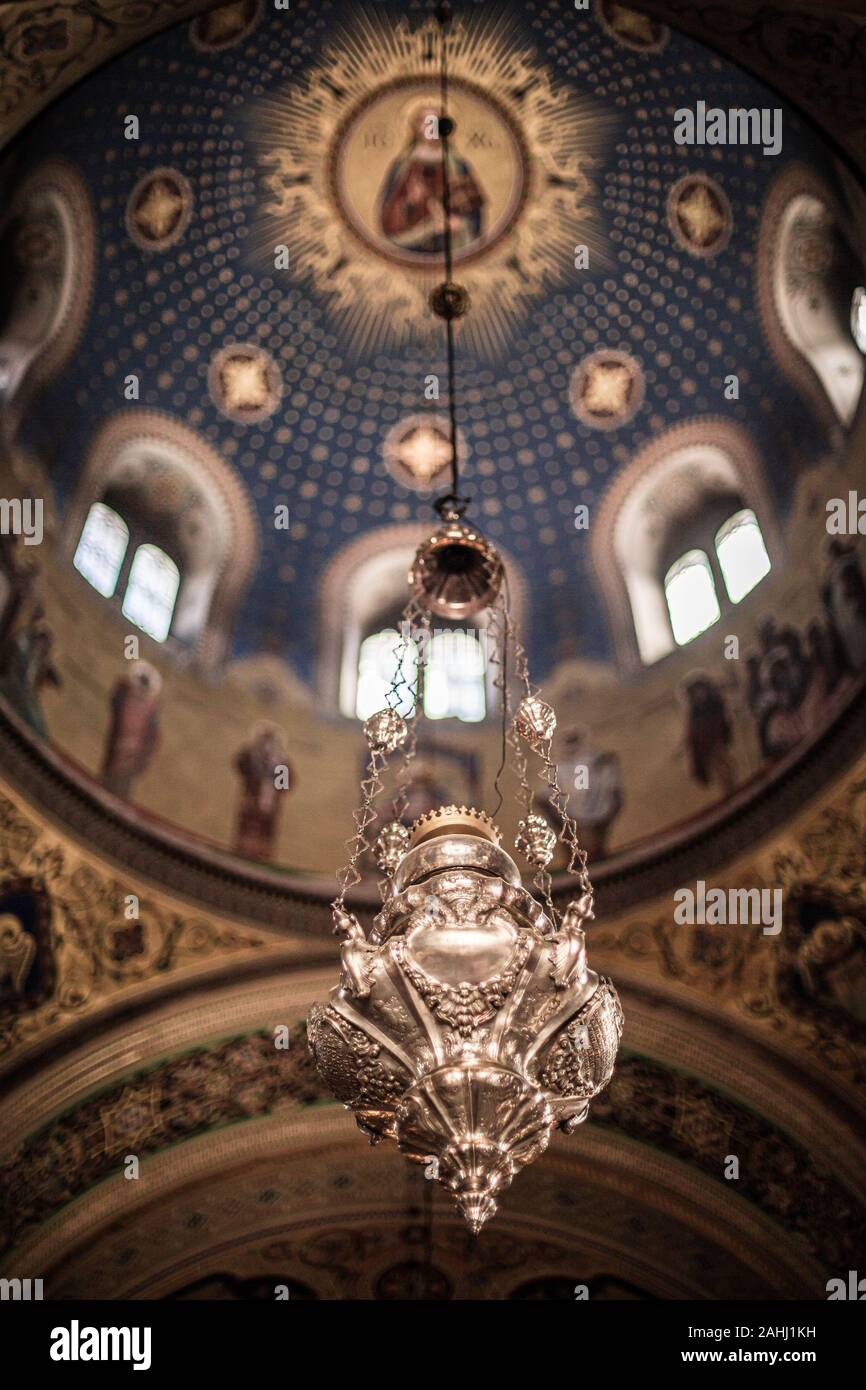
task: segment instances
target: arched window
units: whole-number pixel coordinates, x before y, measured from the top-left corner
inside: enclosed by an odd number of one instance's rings
[[[770,571],[771,563],[757,518],[751,509],[746,508],[739,511],[729,518],[718,531],[715,538],[715,548],[728,596],[733,604],[740,602]]]
[[[736,423],[713,418],[676,425],[644,446],[611,485],[598,512],[591,538],[593,569],[606,604],[617,654],[624,669],[635,670],[658,661],[714,624],[730,607],[741,602],[779,561],[782,543],[761,463],[748,434]]]
[[[721,615],[712,570],[707,556],[703,551],[695,549],[690,551],[674,564],[665,577],[664,590],[674,638],[678,645],[685,645],[715,623]]]
[[[0,233],[0,400],[17,420],[34,394],[68,359],[85,326],[96,258],[95,224],[87,184],[78,171],[64,160],[51,158],[36,166],[7,198]]]
[[[137,545],[128,565],[130,529],[116,510],[103,502],[97,502],[90,508],[74,557],[75,568],[103,597],[112,598],[119,588],[124,592],[121,609],[124,616],[157,641],[164,642],[170,631],[181,578],[179,567],[162,549],[150,542]]]
[[[104,502],[97,502],[90,507],[74,556],[74,565],[86,580],[106,599],[122,592],[121,613],[156,641],[164,642],[170,633],[181,580],[181,571],[173,559],[158,545],[147,541],[130,545],[130,527],[116,509]],[[141,539],[140,527],[134,527],[135,542]]]
[[[253,569],[257,550],[257,533],[251,504],[235,472],[190,428],[155,412],[130,408],[104,422],[91,447],[66,518],[65,544],[76,568],[125,618],[168,647],[174,658],[213,669],[226,652],[234,612]]]
[[[739,508],[715,532],[709,554],[704,549],[692,548],[680,557],[667,571],[664,581],[664,593],[674,640],[679,645],[686,645],[719,620],[726,595],[730,605],[739,603],[770,572],[771,564],[757,518],[750,508]],[[701,529],[712,532],[715,524],[710,515]]]
[[[358,719],[365,720],[373,714],[389,706],[406,718],[413,713],[414,701],[410,698],[417,671],[417,646],[411,639],[404,644],[395,628],[387,628],[365,637],[359,648],[355,712]],[[399,666],[400,672],[399,683],[395,686]]]
[[[121,517],[105,503],[97,502],[90,509],[76,549],[73,562],[76,568],[99,593],[108,599],[114,595],[129,542],[129,529]]]
[[[866,376],[862,353],[858,350],[851,316],[852,298],[864,280],[860,254],[849,242],[844,213],[829,185],[811,168],[794,162],[777,175],[767,197],[758,234],[758,285],[764,328],[778,362],[794,384],[809,399],[828,427],[851,426]]]
[[[486,674],[482,642],[474,629],[452,629],[432,633],[428,643],[424,685],[424,714],[429,720],[456,718],[464,722],[478,722],[484,719],[487,705]],[[402,641],[396,628],[390,627],[371,634],[362,641],[359,649],[355,714],[362,720],[389,705],[406,718],[414,712],[411,691],[416,679],[419,651],[415,640]],[[400,681],[394,684],[400,663]]]
[[[180,582],[180,572],[174,561],[157,546],[147,543],[138,547],[133,558],[122,607],[122,614],[155,640],[163,643],[169,634]]]
[[[464,722],[478,722],[484,719],[486,712],[486,683],[484,653],[482,643],[476,631],[455,629],[434,633],[428,645],[424,687],[424,712],[429,719],[456,718]]]
[[[853,292],[851,306],[851,333],[857,347],[862,354],[866,355],[866,286],[857,286]]]
[[[319,616],[318,691],[322,706],[349,719],[365,718],[387,705],[394,676],[399,627],[407,596],[407,575],[418,546],[426,534],[424,526],[416,525],[381,528],[350,544],[334,557],[323,577],[318,596]],[[428,719],[458,719],[464,722],[481,722],[499,707],[500,691],[496,684],[497,663],[486,659],[488,613],[482,612],[467,622],[441,629],[434,618],[427,640],[425,714]],[[524,592],[522,577],[510,557],[505,555],[514,621],[519,624]],[[417,659],[417,633],[413,637],[412,660]],[[407,686],[415,670],[404,672]]]

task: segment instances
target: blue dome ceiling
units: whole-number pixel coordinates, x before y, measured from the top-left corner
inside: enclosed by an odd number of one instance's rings
[[[314,676],[316,598],[323,571],[335,554],[371,530],[431,517],[429,500],[399,481],[382,457],[387,438],[402,419],[444,407],[423,398],[427,374],[445,375],[444,354],[427,321],[400,330],[388,297],[403,271],[349,230],[330,264],[312,264],[319,249],[304,224],[310,180],[303,168],[287,181],[285,236],[273,215],[275,154],[288,147],[296,164],[314,135],[310,103],[299,100],[310,72],[339,94],[340,73],[327,49],[343,54],[354,89],[375,94],[392,80],[369,38],[405,20],[410,32],[429,18],[429,6],[380,4],[366,20],[356,4],[299,2],[288,13],[254,5],[229,6],[223,34],[206,19],[167,31],[106,66],[55,104],[17,143],[23,167],[58,155],[78,166],[90,189],[97,219],[97,273],[84,340],[26,425],[25,441],[48,456],[62,512],[100,422],[127,407],[122,383],[129,372],[140,376],[139,407],[164,412],[191,426],[237,470],[259,515],[261,559],[234,626],[233,655],[278,651],[307,680]],[[535,245],[516,238],[503,192],[497,280],[483,286],[484,255],[466,265],[480,287],[478,313],[497,316],[497,287],[516,271],[532,289],[509,304],[489,336],[460,334],[458,353],[462,422],[468,453],[464,476],[476,520],[518,563],[526,580],[531,653],[538,676],[566,653],[607,660],[611,644],[592,581],[587,537],[573,526],[577,504],[594,510],[619,469],[651,438],[686,419],[722,414],[750,431],[784,513],[797,469],[816,461],[828,444],[815,415],[782,375],[763,337],[754,281],[761,206],[774,177],[794,159],[829,171],[828,154],[804,121],[785,108],[783,152],[774,159],[740,146],[686,147],[674,144],[674,110],[702,99],[721,108],[783,105],[756,81],[684,36],[629,22],[616,5],[596,6],[586,15],[556,2],[505,6],[485,50],[500,63],[488,86],[464,84],[513,131],[516,155],[550,192],[544,119],[522,132],[512,113],[530,101],[507,64],[509,53],[549,79],[574,140],[586,143],[584,216],[565,220],[550,201],[550,247],[536,218]],[[601,349],[631,366],[630,404],[617,427],[599,428],[575,403],[575,371]],[[232,410],[230,379],[213,385],[225,345],[241,345],[266,366],[257,388],[276,393],[255,418]],[[672,189],[694,174],[709,237],[719,230],[716,250],[679,236],[670,212]],[[364,282],[340,277],[356,253],[371,274],[372,327],[358,331]],[[364,158],[355,132],[353,197],[364,204]],[[590,247],[590,268],[577,270],[567,258],[583,240]],[[724,378],[734,371],[740,378],[740,400],[724,400]],[[482,21],[482,6],[465,4],[456,15],[469,26]],[[289,270],[275,269],[273,246],[285,240]],[[138,116],[140,139],[123,139],[124,117]],[[510,84],[511,115],[497,105],[497,86]],[[273,525],[279,506],[289,507],[290,530]],[[167,191],[149,176],[170,172]],[[491,161],[490,217],[497,172]]]

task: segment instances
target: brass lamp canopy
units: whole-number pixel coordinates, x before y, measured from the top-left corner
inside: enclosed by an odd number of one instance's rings
[[[415,598],[434,615],[458,621],[479,613],[495,601],[503,581],[503,564],[498,552],[475,528],[456,518],[448,518],[443,527],[422,544],[417,552],[409,574],[409,585]]]

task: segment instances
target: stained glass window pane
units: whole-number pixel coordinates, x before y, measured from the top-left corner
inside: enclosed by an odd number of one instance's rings
[[[129,534],[126,524],[115,511],[102,502],[97,502],[91,506],[75,552],[73,563],[86,580],[101,594],[108,598],[114,594],[128,544]]]
[[[137,549],[134,556],[122,608],[123,615],[157,641],[164,641],[169,633],[180,581],[178,566],[160,549],[153,544],[144,544]]]
[[[679,646],[688,643],[719,619],[720,611],[711,568],[707,557],[703,551],[693,550],[684,555],[669,571],[665,581],[665,594],[674,637]]]

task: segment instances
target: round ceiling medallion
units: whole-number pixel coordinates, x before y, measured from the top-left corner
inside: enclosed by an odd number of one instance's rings
[[[601,0],[599,11],[602,26],[611,37],[625,46],[639,51],[657,53],[665,47],[669,34],[668,27],[653,18],[611,0]]]
[[[253,344],[228,344],[213,355],[208,374],[208,386],[215,405],[228,418],[238,423],[255,423],[269,417],[276,409],[282,396],[282,381],[279,369],[272,357],[263,349]]]
[[[427,411],[404,417],[388,431],[383,444],[383,457],[390,474],[403,485],[424,493],[445,482],[450,475],[451,453],[450,424],[446,416]],[[468,451],[463,432],[458,429],[458,450],[461,466],[465,466]]]
[[[331,164],[334,200],[350,229],[376,252],[405,266],[429,268],[444,262],[444,228],[442,150],[438,132],[440,102],[437,81],[425,78],[398,80],[376,91],[352,113],[335,136]],[[496,244],[511,229],[522,207],[526,188],[526,156],[518,131],[499,104],[467,82],[452,81],[448,108],[456,127],[450,141],[451,224],[455,264],[474,259]]]
[[[679,180],[670,191],[667,204],[668,221],[677,242],[694,256],[711,256],[720,251],[728,241],[732,227],[732,215],[729,202],[721,187],[709,176],[702,174],[690,174]]]
[[[194,47],[203,52],[218,52],[239,42],[252,32],[261,15],[261,0],[236,0],[195,17],[190,24],[190,37]]]
[[[132,240],[144,250],[153,251],[165,250],[179,240],[186,230],[192,214],[193,198],[189,183],[177,170],[170,168],[157,168],[144,175],[135,185],[127,202],[126,215],[127,230]]]
[[[643,371],[639,362],[629,354],[615,349],[602,349],[586,357],[577,365],[572,376],[570,392],[571,407],[576,417],[583,423],[594,428],[607,429],[617,428],[631,420],[642,404],[645,393],[645,383]]]
[[[439,118],[441,97],[435,60],[442,37],[435,16],[404,18],[391,27],[357,5],[358,17],[327,46],[318,65],[256,107],[252,138],[265,171],[265,195],[251,240],[256,255],[273,267],[274,246],[292,247],[292,270],[327,299],[354,356],[394,349],[425,353],[441,343],[441,325],[430,307],[430,293],[443,277],[445,226]],[[557,285],[571,284],[574,260],[562,250],[585,244],[603,261],[605,242],[598,192],[588,172],[613,135],[613,118],[596,100],[566,83],[533,52],[524,50],[514,24],[470,5],[450,29],[449,117],[455,124],[449,142],[452,231],[456,279],[469,293],[473,310],[461,320],[459,332],[470,353],[491,361],[506,352],[531,300]]]

